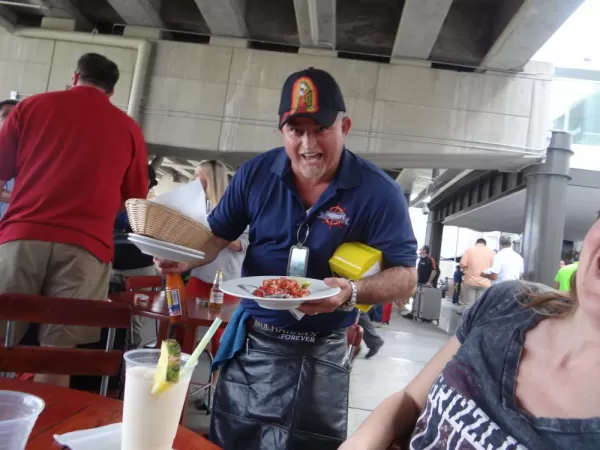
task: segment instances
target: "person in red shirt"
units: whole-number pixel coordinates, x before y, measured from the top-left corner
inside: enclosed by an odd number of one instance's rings
[[[89,53],[79,58],[71,89],[32,96],[19,103],[12,111],[0,132],[0,190],[9,179],[15,178],[10,205],[0,224],[0,293],[20,293],[58,297],[103,300],[107,298],[113,250],[113,225],[117,213],[128,198],[146,198],[148,190],[147,148],[141,130],[135,122],[109,101],[120,74],[117,65],[102,55]],[[100,330],[95,328],[47,325],[40,328],[40,345],[70,347],[99,340]],[[62,385],[68,383],[68,376],[37,376],[37,380]],[[26,325],[16,327],[15,343],[24,335]],[[5,334],[5,323],[0,323],[0,338]]]

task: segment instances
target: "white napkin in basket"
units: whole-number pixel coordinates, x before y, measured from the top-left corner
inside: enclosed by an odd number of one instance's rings
[[[152,198],[151,201],[171,208],[195,220],[210,229],[207,219],[206,204],[206,198],[202,185],[199,180],[195,180],[156,197]]]

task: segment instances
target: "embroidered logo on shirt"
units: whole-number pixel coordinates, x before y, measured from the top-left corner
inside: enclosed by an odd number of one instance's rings
[[[326,211],[319,214],[318,218],[323,220],[324,223],[327,224],[329,229],[336,227],[341,228],[345,225],[347,226],[349,223],[349,219],[343,208],[337,205],[330,208]]]

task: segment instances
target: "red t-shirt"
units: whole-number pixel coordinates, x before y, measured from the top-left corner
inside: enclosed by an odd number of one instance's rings
[[[93,87],[79,86],[69,90],[42,94],[30,97],[18,104],[11,112],[0,132],[0,180],[6,181],[15,178],[10,206],[0,222],[0,244],[16,240],[35,240],[69,244],[82,247],[104,262],[110,262],[113,254],[113,228],[115,217],[125,200],[132,198],[146,198],[148,190],[147,148],[141,131],[135,122],[111,103],[103,92]]]

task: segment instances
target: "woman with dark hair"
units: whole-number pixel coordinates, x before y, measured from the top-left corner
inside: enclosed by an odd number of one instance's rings
[[[493,286],[467,311],[457,333],[429,362],[404,390],[386,399],[342,446],[339,450],[387,450],[392,443],[407,444],[406,449],[558,449],[580,450],[600,448],[600,299],[600,220],[587,233],[580,256],[579,269],[573,281],[571,293],[558,292],[542,285],[510,281]]]

